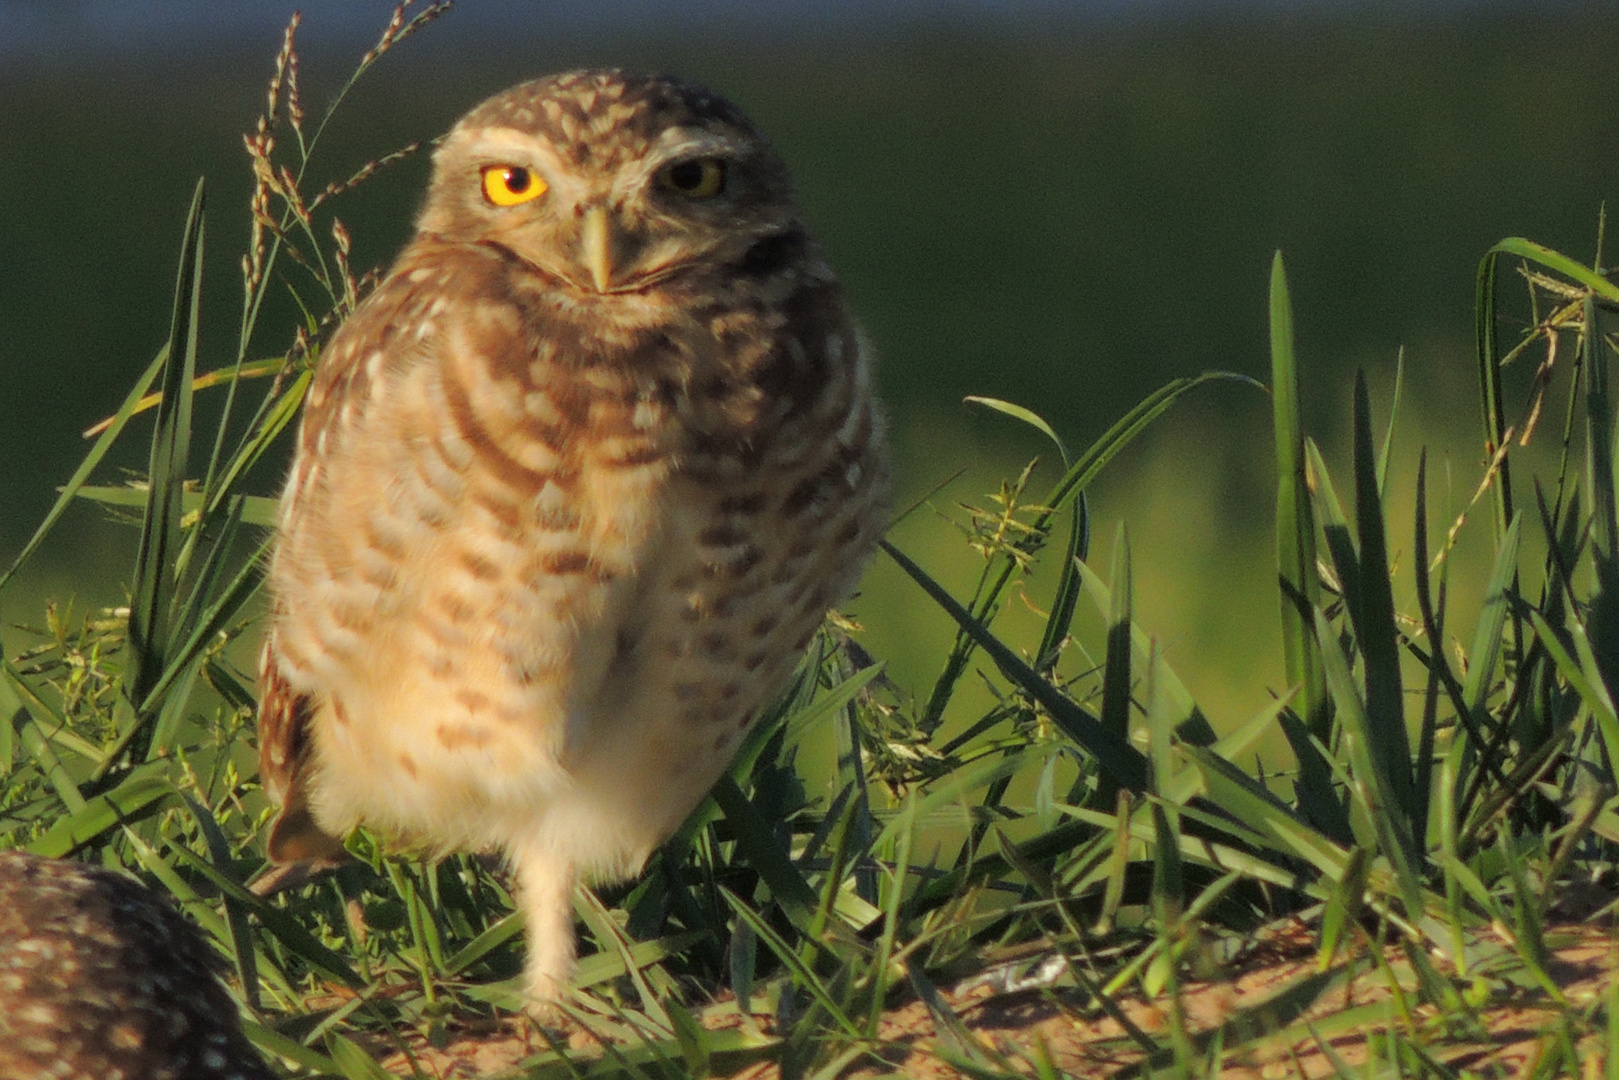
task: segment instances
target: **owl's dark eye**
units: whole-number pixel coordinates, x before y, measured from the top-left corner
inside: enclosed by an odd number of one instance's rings
[[[716,196],[724,190],[727,171],[725,162],[717,158],[699,158],[675,163],[665,167],[658,174],[658,182],[663,187],[691,199],[706,199]]]
[[[485,197],[495,205],[505,207],[529,201],[543,194],[549,186],[530,170],[521,166],[495,165],[482,168],[482,186]]]

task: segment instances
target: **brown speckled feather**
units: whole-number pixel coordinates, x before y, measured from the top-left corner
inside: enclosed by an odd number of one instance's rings
[[[327,348],[310,391],[270,572],[273,609],[264,662],[261,734],[265,782],[284,808],[270,839],[272,858],[325,857],[355,824],[430,850],[504,848],[517,868],[530,927],[530,989],[538,1001],[554,998],[572,963],[571,890],[580,872],[607,879],[632,873],[704,796],[831,606],[851,591],[883,520],[889,470],[868,355],[833,275],[799,219],[784,165],[735,108],[710,93],[672,81],[589,71],[523,85],[474,110],[443,141],[416,240]],[[497,202],[488,191],[518,169],[522,198]]]
[[[108,1080],[111,1076],[152,1080],[270,1080],[272,1075],[241,1031],[236,1005],[216,977],[222,960],[166,897],[105,868],[8,851],[0,853],[0,1080]]]

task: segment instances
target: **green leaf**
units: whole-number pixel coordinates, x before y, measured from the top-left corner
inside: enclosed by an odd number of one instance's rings
[[[708,1048],[709,1034],[689,1011],[678,1003],[670,1001],[665,1007],[683,1058],[692,1078],[703,1078],[711,1075],[712,1064]]]
[[[1012,1075],[1012,1065],[998,1054],[991,1058],[937,988],[914,961],[906,961],[905,967],[911,984],[927,1011],[942,1042],[941,1048],[947,1048],[960,1060],[983,1069],[999,1070],[1001,1075]]]
[[[1273,851],[1311,863],[1323,876],[1335,881],[1342,877],[1349,858],[1345,850],[1296,814],[1250,776],[1225,759],[1203,748],[1183,747],[1185,755],[1202,770],[1209,799],[1234,821],[1262,835]]]
[[[337,1075],[338,1066],[332,1059],[270,1027],[249,1019],[242,1019],[242,1027],[249,1040],[270,1056],[292,1062],[319,1075]]]
[[[928,593],[991,658],[1006,677],[1019,686],[1044,708],[1058,727],[1077,744],[1093,756],[1118,784],[1133,791],[1145,791],[1148,767],[1144,756],[1029,667],[1017,654],[996,638],[929,575],[889,542],[880,540],[879,546]]]
[[[1130,410],[1101,437],[1083,452],[1053,489],[1047,500],[1047,514],[1038,519],[1043,522],[1069,499],[1086,489],[1095,476],[1155,420],[1193,389],[1211,382],[1231,381],[1262,389],[1262,385],[1247,375],[1220,371],[1206,371],[1195,376],[1175,378],[1150,394]]]
[[[1331,736],[1330,707],[1311,615],[1321,602],[1316,563],[1316,525],[1308,483],[1306,450],[1302,426],[1293,315],[1282,252],[1278,250],[1273,257],[1269,293],[1269,324],[1272,368],[1273,420],[1276,453],[1277,483],[1275,527],[1285,680],[1287,685],[1300,687],[1300,722],[1308,737],[1289,737],[1299,760],[1298,799],[1320,826],[1331,828],[1337,824],[1330,768],[1311,747],[1311,738],[1326,744]]]
[[[1388,495],[1388,468],[1392,455],[1393,443],[1399,412],[1405,378],[1405,350],[1403,346],[1397,352],[1395,377],[1389,415],[1377,458],[1377,476],[1379,496],[1380,500],[1386,503]]]
[[[1508,438],[1500,371],[1495,294],[1498,258],[1501,253],[1523,253],[1498,245],[1488,252],[1481,261],[1475,285],[1475,325],[1476,359],[1479,372],[1485,451],[1493,459],[1502,450]],[[1509,460],[1502,455],[1493,486],[1493,500],[1495,534],[1498,540],[1503,536],[1513,513]],[[1516,246],[1510,238],[1505,244]]]
[[[111,486],[85,485],[71,491],[72,496],[111,506],[128,507],[144,507],[149,499],[148,486]],[[241,519],[244,524],[265,528],[276,527],[279,500],[264,496],[236,496],[242,500],[243,508]],[[202,494],[194,491],[185,491],[181,499],[182,513],[187,518],[200,512],[205,504]],[[64,486],[60,491],[68,494],[70,489]]]
[[[755,807],[730,776],[724,776],[714,788],[713,795],[734,832],[739,849],[770,890],[777,903],[801,932],[814,938],[818,898],[780,843],[769,822]],[[841,922],[835,921],[827,925],[833,936],[852,940],[852,936]]]
[[[1462,696],[1469,715],[1478,720],[1486,719],[1486,703],[1503,648],[1503,634],[1511,604],[1512,587],[1517,575],[1517,566],[1522,513],[1515,514],[1501,538],[1480,609],[1469,654],[1469,665],[1462,684]]]
[[[1357,372],[1354,402],[1354,465],[1356,488],[1356,521],[1360,552],[1359,601],[1351,608],[1364,666],[1365,714],[1372,752],[1378,755],[1389,786],[1387,794],[1399,807],[1402,819],[1408,823],[1426,810],[1414,804],[1409,736],[1404,717],[1404,695],[1399,662],[1399,640],[1388,562],[1386,536],[1372,437],[1369,396],[1363,372]],[[1407,824],[1408,846],[1411,832]]]
[[[26,850],[38,855],[64,857],[96,841],[120,825],[135,821],[154,813],[176,792],[172,781],[161,772],[141,772],[132,774],[114,789],[87,800],[82,808],[60,819],[38,839],[26,845]]]
[[[326,1047],[341,1076],[348,1080],[396,1080],[393,1076],[383,1068],[355,1042],[340,1033],[329,1031],[326,1035]]]
[[[1070,463],[1070,456],[1062,439],[1041,416],[1026,408],[1000,399],[974,395],[969,395],[964,400],[968,403],[980,405],[1016,419],[1032,427],[1044,435],[1055,445],[1066,468]]]
[[[1319,588],[1316,576],[1315,527],[1306,479],[1292,309],[1282,253],[1275,252],[1270,279],[1270,338],[1272,365],[1274,427],[1278,483],[1276,516],[1278,571],[1283,590],[1282,613],[1285,674],[1289,684],[1304,687],[1306,721],[1312,731],[1323,737],[1326,733],[1321,718],[1326,696],[1307,613],[1319,603]]]
[[[445,959],[442,970],[444,977],[454,977],[462,972],[502,945],[516,937],[524,927],[520,913],[511,912],[487,927],[464,946]]]
[[[1385,772],[1385,759],[1376,749],[1374,730],[1347,661],[1326,618],[1317,610],[1316,627],[1327,682],[1342,729],[1342,741],[1348,761],[1351,793],[1360,804],[1378,840],[1378,850],[1394,867],[1396,879],[1408,913],[1413,920],[1422,916],[1421,882],[1417,875],[1412,829],[1404,805],[1395,796],[1395,787]]]
[[[1345,932],[1358,921],[1364,908],[1368,863],[1366,849],[1356,846],[1350,850],[1348,861],[1339,880],[1334,885],[1331,896],[1323,913],[1317,957],[1317,971],[1324,972],[1330,968],[1340,948]]]
[[[131,593],[128,646],[133,664],[125,691],[131,704],[143,703],[162,675],[167,661],[177,569],[176,550],[181,543],[181,509],[191,433],[192,384],[195,373],[204,244],[204,183],[197,183],[183,239],[168,351],[150,460],[148,496]],[[145,760],[147,736],[142,734],[130,746],[133,760]],[[138,725],[149,719],[144,713],[137,718]]]
[[[1582,327],[1579,339],[1580,356],[1585,385],[1585,439],[1587,495],[1592,515],[1592,548],[1600,563],[1611,565],[1619,562],[1619,510],[1616,506],[1613,429],[1614,417],[1610,396],[1607,358],[1602,343],[1599,311],[1594,299],[1588,295],[1582,305]]]
[[[1125,525],[1121,520],[1116,535],[1111,576],[1111,606],[1108,623],[1102,694],[1101,723],[1118,737],[1127,740],[1129,736],[1129,708],[1133,691],[1131,657],[1133,645],[1132,636],[1132,586],[1130,549]]]
[[[1590,291],[1596,296],[1611,302],[1619,302],[1619,287],[1598,272],[1543,245],[1518,237],[1509,237],[1495,244],[1490,250],[1490,254],[1505,254],[1514,255],[1539,264],[1574,281]]]
[[[720,886],[719,891],[735,913],[749,924],[755,934],[772,950],[793,976],[795,985],[806,989],[845,1033],[856,1038],[860,1037],[859,1029],[840,1006],[825,983],[804,961],[800,956],[759,914],[727,888]]]

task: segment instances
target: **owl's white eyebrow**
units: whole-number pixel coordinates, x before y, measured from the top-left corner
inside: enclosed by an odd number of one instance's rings
[[[474,155],[510,158],[519,156],[529,158],[549,156],[544,142],[531,134],[509,128],[489,128],[478,131],[469,141],[468,150]]]
[[[662,164],[678,158],[696,156],[738,156],[744,149],[744,145],[729,137],[708,132],[676,128],[666,132],[660,137],[652,155],[655,164]]]

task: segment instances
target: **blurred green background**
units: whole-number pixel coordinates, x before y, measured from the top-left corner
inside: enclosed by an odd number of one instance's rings
[[[1614,4],[1488,5],[910,3],[557,6],[465,0],[448,16],[383,59],[332,130],[316,178],[335,179],[403,143],[432,138],[480,98],[522,78],[585,63],[668,70],[709,84],[744,105],[794,165],[805,206],[879,349],[901,460],[901,506],[935,492],[895,533],[900,543],[957,589],[969,586],[976,564],[949,519],[1047,446],[1026,430],[960,403],[965,394],[995,395],[1036,408],[1078,449],[1165,379],[1212,367],[1266,376],[1266,278],[1273,250],[1284,249],[1293,287],[1309,417],[1331,460],[1341,460],[1352,371],[1366,368],[1384,416],[1397,350],[1406,347],[1409,381],[1400,445],[1435,447],[1435,503],[1461,505],[1476,481],[1480,456],[1471,352],[1474,275],[1482,251],[1505,235],[1525,235],[1589,260],[1603,200],[1619,189],[1619,25]],[[0,558],[10,562],[85,449],[79,431],[110,412],[166,336],[175,250],[196,176],[211,184],[202,368],[233,358],[250,177],[240,138],[259,112],[286,11],[268,3],[8,3],[0,5]],[[1100,568],[1118,520],[1130,524],[1141,620],[1222,726],[1262,704],[1280,680],[1268,501],[1274,488],[1267,399],[1249,387],[1202,391],[1127,453],[1092,493]],[[0,611],[5,624],[34,623],[47,594],[116,603],[136,534],[88,505],[75,511]],[[913,586],[879,563],[854,610],[899,682],[922,694],[951,629]],[[390,4],[305,3],[302,78],[306,103],[323,104],[382,26]],[[419,157],[387,172],[339,204],[362,268],[387,261],[408,234],[427,164]],[[142,466],[139,424],[126,454],[103,473]],[[280,350],[290,332],[271,329],[259,355]],[[272,494],[280,475],[268,469],[258,487]]]

